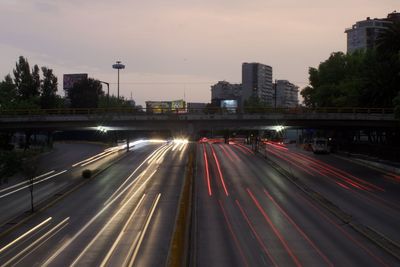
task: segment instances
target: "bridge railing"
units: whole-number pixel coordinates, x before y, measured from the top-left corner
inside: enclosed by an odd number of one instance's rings
[[[365,114],[394,114],[394,108],[369,108],[347,107],[335,107],[313,108],[300,107],[290,108],[273,108],[247,107],[242,110],[236,109],[210,107],[202,109],[146,109],[128,108],[124,107],[122,108],[70,108],[48,109],[18,109],[0,110],[0,116],[18,116],[63,115],[91,115],[112,114],[129,115],[127,114],[143,115],[150,114],[154,115],[161,114],[178,114],[176,115],[185,114],[271,114],[275,113],[286,114],[296,114],[319,113],[342,113]]]

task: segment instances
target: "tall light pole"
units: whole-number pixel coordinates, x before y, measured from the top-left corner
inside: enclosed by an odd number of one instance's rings
[[[108,82],[100,81],[98,82],[103,83],[107,85],[107,109],[109,106],[109,83]]]
[[[121,64],[121,61],[116,61],[116,64],[114,64],[111,66],[115,69],[117,69],[118,73],[118,80],[117,87],[118,85],[117,89],[118,87],[117,92],[117,98],[119,101],[119,73],[120,69],[124,69],[125,67],[125,65]]]

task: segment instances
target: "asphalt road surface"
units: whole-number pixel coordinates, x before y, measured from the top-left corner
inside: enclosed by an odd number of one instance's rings
[[[198,144],[197,155],[195,214],[193,234],[192,260],[191,265],[196,266],[358,266],[394,266],[400,263],[395,259],[322,208],[274,169],[259,155],[255,155],[249,148],[239,144],[208,144]],[[342,191],[339,185],[335,190]]]
[[[166,262],[175,221],[177,207],[182,185],[187,158],[188,145],[184,143],[160,143],[146,145],[134,151],[83,186],[20,227],[9,235],[3,238],[0,243],[0,266],[163,266]]]
[[[295,145],[283,146],[269,143],[266,148],[267,157],[277,163],[305,183],[314,190],[322,194],[337,205],[346,212],[352,215],[352,220],[360,222],[369,226],[396,242],[400,244],[400,176],[395,174],[371,168],[366,167],[348,160],[344,157],[340,157],[333,154],[317,154],[299,149]]]
[[[30,183],[26,176],[32,175],[33,187],[33,198],[34,206],[45,201],[50,197],[70,185],[82,181],[82,171],[85,169],[95,170],[114,160],[119,156],[125,152],[117,147],[111,148],[105,150],[98,145],[94,144],[61,144],[57,144],[54,150],[50,152],[40,156],[35,167],[21,179],[11,180],[8,184],[4,184],[0,189],[0,226],[11,221],[22,214],[31,210],[30,187]]]

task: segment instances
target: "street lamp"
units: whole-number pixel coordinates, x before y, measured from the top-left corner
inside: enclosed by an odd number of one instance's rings
[[[117,63],[112,65],[113,68],[118,70],[118,80],[117,87],[118,85],[117,96],[118,101],[119,99],[119,71],[120,69],[124,69],[125,67],[125,65],[121,64],[121,61],[117,61],[115,62]]]
[[[109,83],[108,82],[100,81],[98,82],[103,83],[107,85],[107,109],[109,106]]]

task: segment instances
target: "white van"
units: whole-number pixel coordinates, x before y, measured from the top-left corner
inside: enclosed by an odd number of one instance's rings
[[[314,138],[312,143],[311,145],[312,149],[315,154],[320,153],[329,153],[328,140],[327,138]]]

